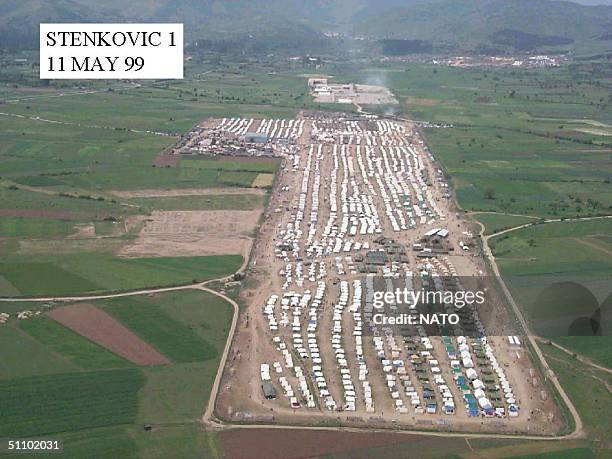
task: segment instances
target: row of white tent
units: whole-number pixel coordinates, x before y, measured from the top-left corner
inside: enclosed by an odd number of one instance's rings
[[[298,120],[294,119],[263,119],[256,132],[258,133],[267,135],[271,139],[282,139],[295,140],[301,137],[303,132],[305,120],[303,119]]]
[[[308,281],[317,283],[317,290],[312,301],[308,288],[303,294],[285,293],[281,301],[281,311],[275,309],[278,297],[274,301],[271,296],[264,309],[272,332],[277,333],[279,324],[291,331],[292,348],[299,358],[312,364],[311,377],[322,405],[330,409],[339,408],[329,391],[317,336],[320,308],[325,290],[326,273],[324,262],[319,257],[370,247],[354,237],[358,234],[365,236],[382,232],[375,197],[380,201],[393,228],[399,231],[413,224],[429,223],[441,215],[425,182],[424,164],[414,148],[403,139],[401,130],[386,122],[377,126],[386,138],[374,147],[361,144],[354,148],[343,145],[331,147],[333,166],[328,177],[322,177],[321,165],[328,147],[316,144],[307,149],[299,196],[290,221],[277,232],[277,256],[286,260],[283,275],[296,279],[296,284],[301,288],[306,277],[306,268],[299,259],[293,264],[290,258],[298,259],[302,252],[315,258],[308,266]],[[344,341],[350,332],[344,323],[348,310],[353,316],[353,335],[355,339],[355,354],[366,410],[374,411],[371,387],[367,379],[368,370],[363,353],[363,323],[373,326],[371,320],[372,309],[366,296],[366,304],[362,314],[360,281],[353,282],[353,301],[349,302],[350,294],[348,281],[340,281],[340,299],[334,305],[331,343],[337,365],[340,369],[343,392],[343,409],[354,410],[357,402],[355,384],[344,345]],[[406,412],[407,407],[403,400],[408,396],[411,405],[422,410],[426,408],[408,375],[402,359],[402,349],[386,329],[384,337],[374,335],[374,341],[379,357],[386,365],[385,377],[392,397],[399,412]],[[428,358],[429,370],[446,406],[455,407],[453,398],[435,358]],[[313,139],[318,135],[349,135],[372,139],[381,135],[364,131],[358,123],[349,123],[342,134],[313,125]],[[329,203],[329,217],[322,231],[318,232],[321,201]],[[322,182],[330,184],[327,199],[320,200]],[[433,347],[424,336],[421,344],[430,357]],[[296,377],[300,386],[305,385],[305,374]],[[302,321],[307,323],[306,340],[303,339]],[[298,157],[293,163],[296,171],[303,162]],[[291,353],[287,346],[283,349],[279,347],[284,356]],[[390,273],[396,275],[400,266],[391,267]],[[399,396],[398,383],[404,387],[403,396]],[[302,235],[307,233],[306,246],[302,245]],[[367,276],[366,285],[373,281],[373,277]],[[283,288],[288,290],[291,280]],[[304,400],[310,399],[302,393]]]
[[[223,132],[228,132],[239,136],[246,134],[254,123],[254,119],[236,118],[223,118],[220,122],[216,127],[215,130]]]

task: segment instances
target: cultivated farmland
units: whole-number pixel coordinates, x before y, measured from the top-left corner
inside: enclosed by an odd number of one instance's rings
[[[0,389],[5,397],[11,396],[12,404],[4,404],[0,417],[0,431],[9,435],[43,436],[48,433],[63,440],[72,457],[89,457],[93,447],[98,454],[116,457],[154,457],[172,455],[170,450],[190,452],[210,447],[208,441],[201,442],[202,434],[195,424],[207,401],[232,317],[231,306],[217,296],[196,290],[164,293],[135,299],[109,300],[94,303],[97,308],[111,314],[140,338],[144,338],[173,359],[168,365],[137,367],[45,316],[39,316],[0,327],[0,344],[4,350],[0,364]],[[24,308],[47,311],[48,307],[29,302],[22,305],[0,303],[0,311],[9,311],[11,315]],[[153,424],[154,432],[142,432],[142,424]],[[61,306],[54,304],[50,310],[61,311]],[[169,422],[175,427],[164,427]]]
[[[155,365],[166,364],[170,361],[145,342],[141,340],[128,329],[100,310],[89,304],[75,304],[54,309],[47,314],[58,322],[99,345],[117,354],[138,365]]]
[[[123,369],[83,373],[70,373],[0,381],[0,389],[3,395],[3,409],[0,413],[0,429],[4,435],[21,436],[42,435],[68,431],[122,424],[129,424],[135,421],[137,409],[137,393],[144,383],[144,379],[140,371],[133,369]]]

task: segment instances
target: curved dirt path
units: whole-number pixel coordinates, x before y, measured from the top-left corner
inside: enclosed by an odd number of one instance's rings
[[[585,217],[569,218],[547,219],[527,223],[505,229],[489,235],[484,235],[485,227],[480,221],[474,220],[481,228],[481,238],[488,240],[491,238],[528,227],[541,225],[550,223],[563,222],[577,222],[601,219],[608,219],[612,218],[612,215],[606,215],[602,216]],[[500,213],[492,212],[479,212],[471,213],[471,212],[467,215],[471,215],[478,213],[500,214]],[[529,217],[529,216],[514,214],[515,216]],[[513,215],[513,214],[501,214],[502,215]]]
[[[141,289],[132,291],[111,293],[104,294],[65,296],[31,297],[0,297],[0,302],[53,302],[84,301],[108,299],[152,294],[192,289],[209,290],[205,286],[213,282],[221,282],[231,280],[237,274],[242,274],[248,265],[249,259],[243,255],[243,261],[241,265],[235,273],[223,277],[211,279],[202,282],[186,284],[177,286],[147,289]]]
[[[555,376],[548,366],[541,351],[534,345],[543,364],[560,393],[565,396],[564,400],[572,413],[576,426],[575,431],[567,435],[550,437],[520,434],[520,435],[507,434],[458,432],[438,432],[434,431],[387,429],[360,427],[332,427],[268,424],[237,424],[221,422],[214,418],[214,409],[219,388],[239,316],[239,306],[235,301],[225,295],[200,285],[197,287],[224,299],[234,307],[234,315],[228,336],[206,409],[202,417],[202,423],[206,427],[218,430],[249,429],[309,430],[318,431],[331,431],[361,433],[365,431],[372,433],[387,433],[391,432],[408,435],[422,435],[438,437],[475,438],[520,439],[525,440],[548,441],[573,440],[584,436],[582,422],[574,406],[563,390]]]
[[[488,259],[494,274],[497,277],[499,284],[522,328],[544,370],[545,376],[549,377],[558,392],[573,418],[575,427],[573,432],[567,435],[555,438],[560,439],[572,439],[581,438],[585,436],[583,424],[579,414],[573,403],[563,388],[546,360],[544,355],[539,347],[535,336],[532,334],[520,308],[512,296],[505,282],[502,277],[494,257],[488,243],[489,239],[493,237],[533,225],[533,223],[521,225],[486,236],[484,235],[485,227],[481,222],[475,221],[480,227],[480,235],[482,242],[483,253]]]
[[[223,299],[233,306],[233,314],[232,321],[224,349],[220,359],[219,365],[211,391],[207,406],[202,417],[202,422],[207,423],[212,417],[216,403],[216,400],[228,355],[230,351],[239,316],[239,305],[234,300],[223,294],[214,290],[208,288],[200,284],[197,288],[212,294]]]
[[[585,437],[583,424],[577,410],[559,382],[556,376],[549,366],[537,342],[537,337],[532,335],[519,307],[512,296],[501,276],[493,255],[488,244],[488,240],[493,237],[533,225],[533,223],[526,224],[511,228],[486,236],[484,234],[485,227],[481,222],[475,221],[481,227],[480,234],[483,244],[483,252],[490,261],[494,274],[498,277],[500,285],[531,344],[547,375],[553,383],[573,417],[575,425],[574,431],[567,435],[551,437],[524,435],[447,432],[412,430],[374,429],[363,427],[327,427],[288,425],[277,425],[255,424],[250,425],[223,423],[213,419],[214,409],[219,388],[239,317],[239,306],[234,300],[223,294],[207,287],[209,283],[231,279],[235,275],[231,275],[194,284],[155,289],[145,289],[129,292],[96,295],[36,298],[0,298],[0,302],[14,302],[79,301],[115,298],[119,297],[134,296],[173,291],[193,289],[205,291],[223,299],[232,305],[234,311],[231,325],[206,408],[202,416],[201,420],[204,425],[212,428],[225,430],[236,429],[274,429],[327,430],[349,432],[387,432],[391,431],[408,435],[424,435],[441,437],[522,439],[526,440],[549,441],[570,440]],[[611,216],[566,219],[563,221],[576,221],[606,218],[612,218]],[[250,261],[246,257],[242,265],[237,272],[242,273]],[[545,220],[541,224],[562,221],[561,219]]]
[[[545,339],[541,337],[535,337],[540,342],[546,344],[550,343],[554,347],[563,352],[575,358],[582,363],[595,369],[608,373],[612,374],[612,369],[595,363],[590,359],[581,354],[578,353],[566,348],[559,344],[549,339]]]

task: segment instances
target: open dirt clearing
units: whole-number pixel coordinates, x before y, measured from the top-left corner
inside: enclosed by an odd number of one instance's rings
[[[439,100],[433,99],[420,98],[412,97],[406,97],[405,101],[407,105],[433,106],[439,104],[440,102]]]
[[[253,188],[262,188],[269,187],[273,184],[274,178],[274,174],[260,173],[262,174],[258,174],[252,184]]]
[[[48,316],[70,329],[133,363],[140,365],[156,365],[169,364],[171,361],[157,351],[108,314],[87,303],[64,306],[49,311]]]
[[[146,222],[143,229],[133,243],[126,246],[120,250],[119,255],[125,257],[182,256],[197,256],[239,254],[247,258],[253,241],[253,235],[262,210],[249,211],[155,211]]]

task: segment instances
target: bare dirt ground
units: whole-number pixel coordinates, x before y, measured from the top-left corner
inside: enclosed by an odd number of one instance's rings
[[[436,105],[440,103],[440,101],[435,99],[430,99],[411,97],[406,97],[405,101],[407,105],[433,106]]]
[[[257,188],[261,188],[270,187],[272,184],[274,180],[274,175],[272,174],[265,173],[261,173],[256,176],[256,177],[252,184],[253,187]]]
[[[331,103],[338,102],[342,99],[348,99],[357,104],[364,105],[395,105],[399,103],[387,87],[374,85],[336,84],[327,84],[331,93],[320,93],[314,94],[314,101],[320,103]]]
[[[67,237],[71,239],[86,238],[96,237],[95,225],[91,224],[80,224],[75,226],[75,233]]]
[[[112,191],[111,194],[123,198],[145,198],[168,197],[190,196],[211,195],[237,195],[250,194],[262,196],[266,194],[265,190],[251,188],[237,187],[230,187],[226,188],[193,188],[177,189],[155,190],[141,190],[119,191]]]
[[[389,104],[394,105],[399,103],[391,92],[385,86],[367,85],[356,85],[357,89],[357,97],[354,101],[359,104],[370,105],[374,105],[381,104],[385,105]]]
[[[253,234],[262,211],[257,209],[252,211],[155,211],[145,223],[144,227],[138,236],[132,243],[125,246],[119,251],[119,256],[126,257],[196,256],[239,254],[247,257],[253,241]]]
[[[180,162],[180,155],[174,155],[165,153],[161,153],[155,157],[154,162],[153,160],[153,165],[157,167],[175,167],[179,166]]]
[[[169,364],[170,360],[161,354],[147,343],[142,340],[112,317],[89,303],[81,303],[56,308],[48,312],[48,316],[79,334],[100,345],[114,353],[138,365],[158,365]]]

